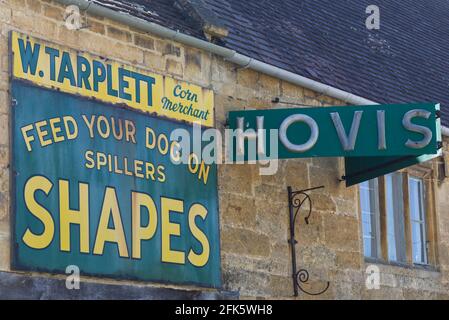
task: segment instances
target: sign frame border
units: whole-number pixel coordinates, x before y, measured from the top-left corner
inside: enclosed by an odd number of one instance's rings
[[[9,106],[9,148],[8,152],[9,156],[9,194],[10,198],[9,209],[10,243],[10,269],[13,271],[35,272],[41,274],[62,275],[66,274],[62,272],[44,270],[37,268],[31,268],[25,267],[18,262],[17,252],[17,236],[15,233],[17,209],[16,184],[16,172],[14,152],[15,138],[14,140],[15,117],[15,109],[16,103],[12,94],[12,86],[14,81],[48,91],[56,91],[26,80],[15,78],[13,73],[14,55],[12,48],[12,34],[19,31],[13,30],[8,31],[8,51],[9,67],[8,74]],[[223,278],[221,253],[221,247],[220,200],[218,189],[218,164],[215,164],[217,173],[217,178],[213,187],[217,193],[217,220],[218,240],[217,247],[219,261],[218,265],[219,281],[218,286],[206,285],[191,281],[179,282],[167,280],[143,280],[136,277],[128,276],[116,276],[91,273],[81,273],[81,276],[89,278],[107,279],[115,281],[134,281],[143,284],[152,284],[173,285],[183,287],[190,286],[208,289],[223,290]],[[193,126],[193,123],[156,114],[152,114],[138,110],[124,104],[114,104],[90,97],[82,96],[60,91],[61,93],[84,100],[97,102],[109,107],[118,108],[145,116],[157,118],[177,124],[181,124]],[[201,126],[201,128],[215,128],[216,123],[215,102],[214,105],[214,127]]]

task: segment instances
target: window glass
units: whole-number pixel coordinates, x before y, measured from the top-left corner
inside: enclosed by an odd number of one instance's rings
[[[421,179],[411,177],[409,180],[409,201],[410,209],[412,233],[412,245],[413,261],[414,263],[427,264],[427,252],[426,243],[427,245],[426,236],[426,224],[425,219],[424,204],[423,183]]]
[[[378,193],[378,183],[377,178],[369,181],[366,181],[360,184],[360,201],[361,207],[362,229],[363,233],[364,255],[367,257],[379,258],[380,241],[379,230],[379,216]]]
[[[393,173],[385,176],[386,192],[387,233],[388,253],[388,257],[390,261],[402,262],[406,262],[406,245],[405,238],[404,217],[403,198],[402,177],[402,173]]]

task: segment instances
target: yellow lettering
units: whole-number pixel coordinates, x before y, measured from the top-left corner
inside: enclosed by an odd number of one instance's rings
[[[90,137],[91,138],[93,139],[94,138],[94,134],[93,129],[94,123],[96,116],[94,115],[92,115],[90,121],[89,120],[86,115],[82,115],[82,117],[84,121],[88,128]]]
[[[165,167],[163,165],[159,165],[161,166],[158,166],[157,170],[158,174],[158,181],[162,183],[166,181],[166,177],[165,172],[164,173]]]
[[[157,225],[157,211],[156,206],[153,200],[149,195],[142,193],[136,192],[132,192],[132,235],[133,239],[132,244],[132,257],[136,259],[141,259],[141,241],[151,239],[154,235],[156,231]],[[141,207],[145,207],[148,213],[149,221],[148,225],[145,227],[141,227]]]
[[[147,126],[146,131],[146,148],[150,149],[154,149],[154,148],[156,144],[156,138],[154,130],[152,128],[148,128]],[[152,141],[150,144],[150,140]]]
[[[97,122],[97,129],[99,134],[103,139],[107,139],[109,137],[110,133],[110,128],[108,120],[103,116],[99,116]],[[104,128],[102,127],[102,123],[104,124]]]
[[[169,146],[168,139],[165,134],[160,134],[158,138],[158,146],[159,152],[163,155],[167,155]]]
[[[49,120],[50,127],[52,132],[54,142],[56,142],[56,143],[64,141],[64,137],[62,136],[58,136],[58,132],[59,133],[62,131],[61,128],[56,126],[56,124],[59,124],[61,120],[59,119],[61,118],[53,118]]]
[[[48,135],[48,131],[44,129],[41,128],[47,124],[47,122],[45,121],[40,121],[35,124],[38,137],[42,147],[44,147],[49,145],[53,142],[50,140],[45,140],[44,138]]]
[[[25,185],[24,192],[25,204],[30,213],[40,220],[44,227],[44,231],[39,235],[34,234],[28,227],[22,239],[26,245],[34,249],[44,249],[49,246],[53,239],[54,235],[54,222],[50,213],[35,200],[35,193],[39,190],[43,191],[47,196],[54,185],[46,177],[40,176],[34,176],[27,181]]]
[[[69,116],[68,116],[63,117],[63,118],[66,134],[68,140],[72,140],[76,138],[78,135],[78,127],[77,123],[73,117]],[[73,129],[73,131],[70,130],[70,128],[69,124],[71,124]]]
[[[117,198],[115,190],[111,187],[107,187],[105,192],[97,234],[94,247],[94,254],[101,255],[103,254],[105,242],[112,242],[117,244],[120,257],[128,257],[128,250],[122,222]],[[108,229],[109,220],[111,216],[114,225],[114,229]]]
[[[97,155],[97,170],[100,170],[103,166],[107,165],[107,158],[105,154],[100,152],[98,152]]]
[[[33,129],[33,125],[31,124],[21,128],[21,130],[26,146],[28,151],[31,152],[32,150],[31,146],[31,142],[35,140],[33,135],[29,136],[27,134],[29,131]]]
[[[181,160],[180,144],[176,141],[173,141],[171,144],[170,153],[171,159],[172,157],[173,162],[177,162]]]
[[[135,133],[136,135],[136,130],[135,126],[133,122],[128,120],[125,120],[126,137],[126,141],[128,142],[132,141],[135,145],[136,144]]]
[[[189,155],[188,162],[188,170],[193,174],[194,174],[198,171],[199,167],[199,163],[197,155],[194,153],[193,153]]]
[[[188,259],[194,266],[198,267],[202,267],[207,264],[208,260],[209,260],[210,248],[209,242],[206,236],[198,227],[195,223],[195,219],[198,215],[204,220],[208,213],[206,208],[200,204],[194,204],[189,211],[189,227],[192,234],[202,245],[202,254],[197,254],[191,249],[188,255]]]
[[[89,150],[85,152],[86,165],[84,166],[89,169],[93,169],[95,166],[95,162],[93,158],[94,152],[90,150]]]
[[[146,178],[149,179],[151,178],[154,182],[155,179],[154,176],[155,170],[154,165],[152,163],[146,162],[145,164]]]
[[[139,160],[135,160],[134,163],[134,172],[136,176],[136,177],[143,178],[144,178],[144,174],[143,176],[142,171],[143,161]]]
[[[78,203],[79,210],[74,210],[70,209],[69,181],[64,180],[59,180],[59,189],[60,223],[60,247],[62,251],[70,252],[70,225],[75,224],[79,225],[80,235],[79,233],[80,245],[80,251],[83,253],[89,253],[89,196],[88,198],[89,188],[88,184],[83,183],[79,183],[79,205]]]
[[[185,264],[185,252],[179,251],[171,250],[170,243],[170,238],[172,235],[177,236],[181,236],[180,229],[180,225],[175,223],[170,222],[170,212],[176,212],[183,213],[183,201],[178,200],[174,199],[161,197],[161,201],[162,239],[162,261],[164,262],[180,264]]]
[[[205,164],[204,159],[201,163],[198,179],[201,180],[203,176],[203,182],[205,185],[207,184],[209,172],[210,166]]]

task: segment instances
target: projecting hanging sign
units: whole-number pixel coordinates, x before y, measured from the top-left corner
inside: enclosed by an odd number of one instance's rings
[[[358,163],[357,159],[372,159],[370,167],[366,167],[366,161],[351,171],[360,177],[362,172],[372,169],[371,173],[387,173],[389,165],[394,163],[395,171],[402,165],[410,165],[411,160],[423,155],[434,155],[438,153],[441,136],[438,112],[439,104],[423,103],[421,104],[407,104],[331,107],[233,111],[229,113],[229,127],[237,131],[233,136],[233,147],[228,150],[230,158],[236,160],[255,160],[315,157],[342,157],[353,159],[352,163]],[[363,178],[371,178],[373,174],[367,174]],[[377,164],[384,168],[373,169]],[[251,144],[258,148],[250,148]]]
[[[229,112],[229,124],[231,129],[241,129],[244,133],[236,136],[235,146],[239,146],[239,138],[247,138],[244,131],[251,129],[265,129],[266,131],[259,135],[258,144],[264,144],[268,154],[272,140],[270,133],[277,138],[275,142],[278,146],[278,154],[267,156],[280,159],[310,157],[363,157],[433,154],[437,153],[440,136],[437,129],[437,117],[438,105],[432,104],[390,105],[330,107],[235,111]]]
[[[192,135],[192,126],[129,109],[56,90],[36,86],[33,78],[23,81],[22,61],[16,57],[11,87],[12,105],[11,113],[12,159],[11,166],[13,181],[11,192],[13,201],[12,226],[13,234],[12,253],[12,269],[65,273],[67,266],[74,265],[80,269],[81,274],[148,281],[155,281],[217,287],[221,287],[217,182],[216,164],[206,164],[196,152],[182,150],[188,157],[188,163],[181,162],[178,142],[171,138],[174,130],[184,130]],[[37,51],[37,42],[13,33],[12,42],[17,54],[31,42]],[[66,50],[41,44],[41,55],[50,52],[60,57]],[[53,64],[36,63],[35,73],[52,74]],[[85,65],[94,65],[93,61],[88,60]],[[64,79],[64,86],[71,87]]]

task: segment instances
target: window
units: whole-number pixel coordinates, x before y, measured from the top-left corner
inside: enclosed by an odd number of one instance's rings
[[[363,182],[360,186],[360,201],[362,217],[363,240],[364,246],[364,254],[368,257],[378,258],[380,249],[379,215],[378,194],[378,182],[377,178],[372,180]]]
[[[406,245],[405,238],[404,215],[403,197],[402,178],[402,173],[393,173],[385,176],[386,192],[386,196],[387,230],[388,258],[391,261],[406,262]]]
[[[433,170],[420,167],[416,169],[411,168],[406,171],[392,173],[379,178],[364,182],[359,185],[360,205],[364,253],[365,257],[403,264],[430,265],[437,263],[436,256],[434,223],[435,219],[434,214],[435,206],[428,200],[433,199],[433,193],[429,193],[433,188],[431,175]]]
[[[412,248],[413,262],[420,264],[427,264],[427,252],[426,229],[425,212],[424,210],[423,183],[422,179],[410,177],[409,182],[409,200],[411,221],[412,237]]]

